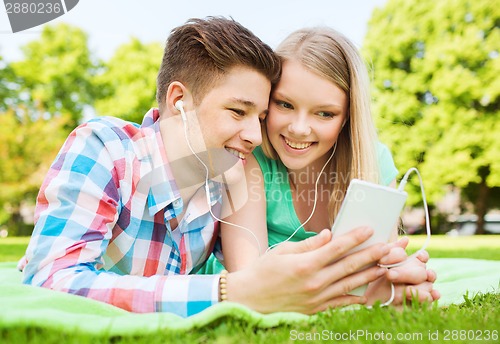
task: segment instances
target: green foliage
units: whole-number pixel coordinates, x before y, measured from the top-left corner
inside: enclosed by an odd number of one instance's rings
[[[133,37],[130,42],[119,47],[114,55],[105,65],[103,73],[95,79],[96,88],[103,90],[103,96],[95,102],[95,107],[98,114],[118,117],[135,122],[141,123],[143,117],[147,110],[156,105],[155,101],[156,87],[156,77],[161,63],[162,49],[161,45],[157,43],[144,44]]]
[[[15,83],[15,76],[13,71],[10,65],[4,62],[2,57],[0,55],[0,111],[6,111],[9,105],[9,104],[13,103],[17,95],[15,89],[17,85]]]
[[[31,42],[22,48],[26,59],[11,64],[12,69],[19,79],[19,103],[29,107],[32,114],[54,117],[58,116],[67,117],[67,129],[72,130],[80,121],[85,107],[92,105],[94,99],[99,93],[99,89],[93,87],[91,80],[93,75],[97,73],[98,63],[93,61],[87,45],[87,36],[81,29],[64,24],[60,24],[56,26],[45,26],[41,35],[40,39]]]
[[[433,203],[439,200],[446,191],[446,185],[454,185],[462,189],[483,184],[488,188],[500,187],[500,103],[500,7],[488,0],[445,0],[441,1],[425,0],[419,1],[389,0],[384,8],[375,10],[369,24],[368,32],[363,45],[363,54],[373,64],[374,76],[373,81],[376,119],[382,141],[388,144],[392,149],[397,166],[404,173],[410,166],[418,166],[424,178],[429,200]],[[421,199],[417,181],[415,177],[409,200],[411,204],[418,204]],[[479,200],[477,195],[472,201],[476,204]]]
[[[0,60],[0,138],[0,214],[0,224],[6,223],[11,235],[20,234],[29,234],[32,228],[30,224],[24,224],[21,210],[24,205],[32,206],[45,174],[66,136],[81,120],[85,109],[93,104],[94,99],[101,91],[92,85],[92,79],[98,71],[99,64],[93,60],[87,45],[87,35],[80,29],[64,24],[53,26],[45,26],[39,39],[32,41],[23,47],[24,59],[7,65]]]
[[[23,47],[24,58],[20,61],[7,64],[0,59],[0,139],[0,224],[6,224],[11,235],[29,233],[31,226],[24,224],[20,213],[23,205],[33,204],[39,188],[50,165],[67,134],[79,124],[85,111],[94,107],[102,115],[109,115],[140,122],[145,112],[155,104],[155,82],[162,55],[161,44],[144,44],[135,39],[120,47],[112,58],[104,65],[94,60],[88,46],[88,37],[81,29],[64,24],[45,26],[40,38],[29,43]]]
[[[64,140],[66,132],[62,129],[65,123],[62,117],[49,119],[31,117],[27,111],[19,111],[17,114],[10,110],[4,113],[0,113],[0,167],[0,205],[1,213],[8,213],[7,223],[10,234],[14,236],[22,224],[20,213],[22,204],[33,204],[36,196],[50,164]]]

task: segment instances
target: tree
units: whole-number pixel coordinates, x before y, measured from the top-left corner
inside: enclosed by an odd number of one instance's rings
[[[63,129],[65,119],[61,117],[51,119],[35,118],[28,115],[28,111],[20,111],[20,116],[11,109],[6,112],[0,114],[0,165],[0,214],[10,232],[14,235],[25,235],[29,234],[21,215],[21,209],[23,204],[33,204],[38,191],[51,162],[55,157],[64,140],[66,133]]]
[[[19,97],[20,81],[15,74],[10,64],[4,61],[0,55],[0,112],[3,112],[10,108],[11,106],[19,101]]]
[[[113,116],[140,123],[146,111],[155,106],[156,84],[156,78],[161,61],[162,51],[162,46],[158,43],[143,44],[135,38],[132,38],[130,42],[119,47],[113,57],[105,65],[103,73],[97,77],[95,82],[96,88],[104,90],[104,95],[95,102],[95,107],[98,114]]]
[[[445,185],[454,185],[465,191],[464,198],[472,198],[476,215],[481,221],[491,205],[492,189],[500,187],[500,141],[497,136],[500,131],[500,13],[500,6],[488,0],[445,0],[439,1],[423,0],[419,1],[389,0],[384,8],[375,10],[369,23],[368,32],[363,45],[363,53],[372,63],[374,72],[373,76],[375,112],[381,139],[392,148],[396,163],[403,173],[408,167],[417,166],[423,175],[429,200],[434,203],[442,197],[445,191]],[[418,183],[413,182],[409,202],[415,205],[420,201]],[[480,233],[483,229],[480,221],[477,226]]]
[[[79,29],[63,24],[55,26],[46,26],[39,39],[32,41],[23,47],[24,58],[20,61],[7,64],[0,61],[0,156],[0,224],[6,224],[12,234],[26,234],[31,228],[24,224],[21,214],[22,205],[33,204],[38,190],[45,174],[67,134],[78,124],[86,107],[91,105],[99,90],[92,87],[91,80],[98,70],[98,63],[93,60],[87,46],[87,35]]]
[[[91,80],[98,71],[99,63],[94,61],[88,48],[87,36],[81,29],[64,24],[60,24],[56,26],[45,26],[39,39],[31,42],[22,48],[25,58],[21,61],[11,63],[13,71],[20,80],[19,100],[32,116],[56,117],[60,116],[69,118],[66,122],[66,130],[71,130],[78,125],[86,106],[92,106],[95,97],[99,95],[99,89],[93,87]]]

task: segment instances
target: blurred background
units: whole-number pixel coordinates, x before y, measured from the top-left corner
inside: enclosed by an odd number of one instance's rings
[[[246,3],[224,0],[190,0],[181,2],[153,0],[82,0],[68,13],[46,24],[13,34],[4,8],[0,4],[0,237],[31,235],[35,200],[44,177],[66,137],[79,123],[95,116],[109,115],[140,122],[145,112],[155,104],[156,76],[161,60],[163,44],[171,29],[191,18],[213,15],[230,16],[247,27],[273,48],[292,31],[305,26],[328,25],[344,33],[360,48],[368,66],[372,82],[373,111],[380,138],[391,150],[401,175],[410,167],[416,166],[422,174],[432,219],[433,234],[463,235],[500,233],[500,3],[496,0],[357,0],[349,1],[307,0],[270,1],[256,0]],[[405,230],[410,234],[423,232],[424,216],[418,180],[415,176],[407,187],[410,195],[403,218]]]

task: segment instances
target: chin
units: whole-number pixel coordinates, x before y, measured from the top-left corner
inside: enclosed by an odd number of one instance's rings
[[[300,170],[306,168],[308,165],[308,163],[303,160],[305,159],[298,159],[298,161],[295,159],[283,159],[285,160],[281,160],[287,169],[292,170]]]

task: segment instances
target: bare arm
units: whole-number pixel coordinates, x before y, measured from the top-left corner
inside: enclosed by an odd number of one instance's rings
[[[250,155],[247,159],[247,163],[245,167],[245,188],[234,189],[239,194],[231,194],[233,200],[237,198],[239,205],[235,211],[223,220],[242,227],[238,227],[225,223],[221,223],[222,248],[224,256],[224,265],[228,271],[234,271],[239,270],[249,265],[265,252],[268,246],[266,218],[266,201],[263,177],[260,167],[254,156]]]

